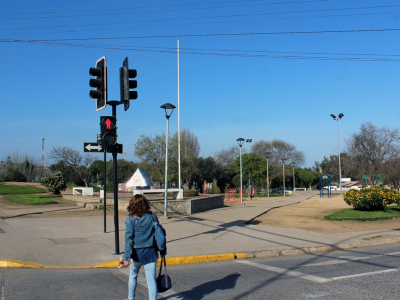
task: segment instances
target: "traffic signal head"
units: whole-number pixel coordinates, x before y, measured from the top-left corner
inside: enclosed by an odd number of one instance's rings
[[[117,136],[116,117],[108,116],[102,116],[101,118],[100,116],[101,136],[101,140],[102,148],[104,149],[108,149],[115,145],[117,142]]]
[[[129,89],[136,89],[137,87],[137,81],[135,80],[129,80],[132,78],[136,78],[137,74],[137,70],[129,70],[128,60],[127,56],[123,63],[123,67],[121,68],[120,69],[120,84],[121,100],[124,104],[124,108],[126,112],[129,109],[130,103],[131,98],[132,100],[137,99],[138,95],[137,91],[132,91]]]
[[[90,91],[90,97],[96,99],[96,110],[98,111],[103,109],[106,107],[108,98],[107,83],[107,78],[106,57],[104,56],[96,61],[96,68],[90,68],[89,72],[90,76],[96,77],[91,79],[90,78],[89,86],[97,89]]]

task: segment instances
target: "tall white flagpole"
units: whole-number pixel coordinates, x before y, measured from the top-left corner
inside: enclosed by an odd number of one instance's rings
[[[180,125],[180,89],[179,70],[179,39],[177,42],[177,61],[178,81],[178,162],[179,184],[179,188],[181,188],[181,144]]]

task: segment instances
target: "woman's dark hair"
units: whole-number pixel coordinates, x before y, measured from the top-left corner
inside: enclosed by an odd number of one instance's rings
[[[150,211],[150,205],[148,201],[143,195],[139,194],[137,194],[132,197],[127,208],[129,215],[136,215],[139,217],[146,213]]]

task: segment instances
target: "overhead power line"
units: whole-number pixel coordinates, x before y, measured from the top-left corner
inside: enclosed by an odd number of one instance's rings
[[[322,12],[337,11],[360,10],[381,8],[400,7],[400,3],[399,5],[379,6],[356,7],[346,8],[323,9],[311,10],[292,11],[276,12],[259,13],[251,14],[237,14],[225,15],[213,16],[191,17],[180,18],[162,19],[140,21],[120,22],[97,23],[87,24],[59,25],[53,26],[28,27],[12,28],[9,27],[5,28],[0,28],[0,30],[10,31],[11,30],[25,30],[38,29],[61,28],[78,27],[114,25],[131,24],[145,23],[162,22],[176,21],[193,20],[203,19],[207,20],[219,18],[247,17],[251,16],[252,17],[270,15],[294,14],[301,13],[309,13]]]
[[[364,54],[348,54],[326,53],[311,53],[293,52],[259,51],[235,50],[222,50],[214,49],[217,51],[246,51],[249,53],[228,53],[206,52],[201,52],[197,51],[206,49],[192,49],[196,51],[180,51],[181,54],[217,56],[234,57],[257,58],[279,59],[302,60],[338,61],[348,61],[371,62],[400,62],[399,55]],[[160,48],[154,47],[155,49],[132,48],[128,46],[100,45],[77,44],[67,43],[43,42],[33,42],[39,44],[55,46],[90,48],[113,50],[133,51],[142,52],[151,52],[176,54],[176,48]],[[293,54],[291,55],[278,55],[262,54],[264,53],[276,53]],[[351,56],[349,57],[343,57],[321,56],[322,55],[332,55],[330,54],[337,55]],[[20,40],[23,43],[30,43],[32,42]],[[318,55],[316,56],[308,56],[303,54]],[[375,57],[377,56],[393,56],[391,57]],[[353,57],[357,55],[362,57]],[[374,57],[365,57],[369,55]],[[255,54],[257,52],[261,53]],[[299,55],[292,55],[297,54]]]
[[[294,1],[281,2],[248,4],[219,6],[205,7],[189,8],[166,10],[153,10],[134,12],[136,11],[127,12],[127,10],[136,10],[146,8],[156,8],[175,7],[200,5],[217,4],[235,3],[242,2],[248,2],[263,1],[261,0],[255,0],[245,1],[232,1],[208,3],[192,4],[172,5],[158,6],[154,6],[131,8],[110,9],[92,10],[70,11],[59,12],[27,13],[22,13],[0,14],[1,15],[16,15],[20,14],[24,15],[31,14],[37,15],[38,14],[45,14],[76,13],[89,12],[112,11],[125,11],[118,13],[94,14],[86,15],[50,16],[26,17],[0,18],[3,20],[7,20],[36,19],[63,18],[82,17],[86,17],[103,16],[110,15],[133,14],[164,12],[186,11],[193,10],[203,10],[214,9],[227,8],[253,6],[267,6],[276,5],[293,4],[297,4],[319,2],[326,2],[332,0],[316,0]]]
[[[258,19],[234,20],[216,21],[212,21],[192,23],[177,23],[173,24],[153,25],[138,26],[124,27],[105,28],[97,29],[75,30],[56,31],[44,32],[36,32],[12,34],[4,34],[0,35],[0,37],[10,36],[35,35],[49,34],[70,33],[83,32],[104,31],[108,31],[125,29],[148,28],[160,27],[175,26],[195,25],[208,24],[230,23],[247,22],[265,21],[282,20],[305,19],[320,18],[341,17],[358,16],[373,15],[396,14],[400,14],[400,11],[393,11],[389,12],[385,12],[363,13],[339,14],[332,15],[312,16],[283,17],[277,18],[266,18]],[[57,26],[53,27],[36,27],[39,28],[48,28],[69,27],[67,26]],[[0,29],[1,30],[19,30],[17,29]],[[81,25],[84,27],[93,25]],[[25,29],[33,29],[31,28],[22,28]]]
[[[240,33],[223,33],[201,34],[193,34],[171,35],[145,36],[137,36],[115,37],[107,37],[85,38],[54,39],[27,40],[0,39],[0,42],[54,42],[77,41],[102,40],[116,40],[139,39],[164,38],[172,38],[195,37],[210,37],[233,36],[246,36],[269,35],[281,35],[304,34],[313,34],[336,33],[354,33],[377,32],[395,32],[400,31],[400,28],[385,28],[383,29],[363,29],[341,30],[331,30],[309,31],[296,31],[274,32],[262,32]]]

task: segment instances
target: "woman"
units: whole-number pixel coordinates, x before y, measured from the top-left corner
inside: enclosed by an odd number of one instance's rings
[[[137,277],[141,266],[144,265],[148,287],[150,300],[157,300],[156,269],[156,264],[159,256],[155,242],[153,224],[152,214],[148,200],[142,195],[138,194],[133,196],[127,208],[129,215],[125,222],[126,226],[125,241],[125,249],[123,265],[126,267],[130,265],[130,273],[128,286],[129,290],[128,298],[123,299],[126,300],[131,300],[135,298],[135,293],[137,282]]]

